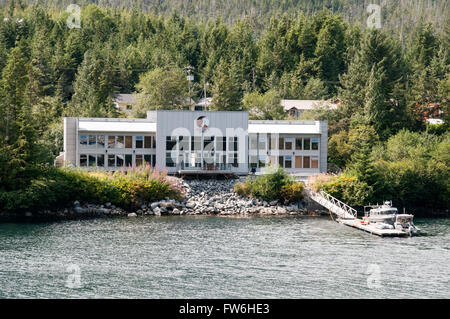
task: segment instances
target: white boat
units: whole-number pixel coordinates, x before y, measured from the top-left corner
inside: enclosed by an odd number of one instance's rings
[[[398,209],[392,206],[392,201],[387,201],[380,205],[372,205],[364,207],[364,214],[363,221],[364,221],[379,229],[393,229],[404,232],[410,236],[418,234],[421,230],[415,226],[413,222],[414,215],[408,214],[398,214]]]

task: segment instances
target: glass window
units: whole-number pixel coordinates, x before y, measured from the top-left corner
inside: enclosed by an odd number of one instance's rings
[[[104,167],[105,160],[105,156],[104,154],[101,154],[97,155],[97,166],[100,167]]]
[[[91,149],[96,148],[96,135],[89,135],[89,148]]]
[[[118,149],[124,148],[124,136],[116,136],[116,148],[120,148]]]
[[[296,156],[295,159],[295,168],[302,168],[302,156]]]
[[[302,138],[296,138],[296,150],[302,150]]]
[[[111,149],[115,147],[115,136],[108,136],[108,148]]]
[[[96,155],[89,155],[89,166],[91,167],[95,167],[96,165]]]
[[[115,167],[115,155],[108,155],[108,167]]]
[[[152,166],[155,166],[156,164],[156,155],[152,155]]]
[[[144,139],[144,148],[148,149],[152,148],[152,136],[145,136]]]
[[[87,148],[88,142],[88,135],[80,135],[80,148]]]
[[[261,136],[260,134],[258,144],[258,149],[261,150],[266,150],[266,143],[267,139],[266,136]]]
[[[311,168],[316,168],[316,170],[319,166],[319,164],[318,157],[312,157],[311,160]]]
[[[256,150],[257,148],[257,136],[252,134],[252,135],[249,136],[249,149],[252,150]]]
[[[262,168],[266,166],[266,156],[260,156],[259,159],[259,167]]]
[[[191,150],[194,151],[200,151],[201,149],[201,137],[197,137],[191,136]]]
[[[97,148],[102,149],[106,148],[105,147],[105,136],[103,135],[98,135],[97,138]]]
[[[117,167],[121,167],[124,166],[124,155],[116,155],[116,165]]]
[[[279,150],[284,150],[284,138],[279,138]]]
[[[288,168],[292,168],[292,156],[285,156],[285,166],[283,167]]]
[[[288,150],[292,150],[293,146],[293,139],[291,138],[286,138],[285,141],[285,149]]]
[[[87,155],[82,154],[81,156],[80,154],[80,167],[87,167]]]
[[[203,141],[204,146],[204,150],[207,151],[214,151],[214,137],[204,137],[204,143]]]
[[[125,166],[128,167],[133,166],[133,164],[132,160],[133,156],[131,154],[127,154],[126,156],[125,154]]]
[[[277,148],[276,144],[277,138],[275,137],[270,136],[269,141],[269,150],[275,149]]]
[[[304,150],[310,150],[311,148],[310,141],[312,140],[309,138],[304,138]]]
[[[133,140],[133,137],[131,136],[125,136],[125,148],[132,148],[133,142],[132,144]]]
[[[228,140],[228,147],[229,151],[233,151],[237,152],[238,150],[238,137],[229,137]]]
[[[189,151],[189,137],[187,136],[180,136],[180,141],[179,143],[180,151]]]
[[[175,162],[173,158],[172,157],[172,152],[166,152],[166,167],[175,167]]]
[[[144,138],[143,136],[136,136],[135,139],[136,139],[135,141],[136,149],[141,149],[143,148]]]
[[[226,151],[226,137],[219,136],[221,137],[217,137],[216,147],[218,151]]]
[[[229,156],[229,162],[233,164],[232,165],[233,167],[237,167],[239,166],[238,161],[238,154],[236,153],[230,153]]]
[[[284,166],[284,157],[283,156],[279,156],[279,163],[278,161],[279,165],[279,166],[283,168]]]
[[[151,155],[144,155],[144,157],[145,165],[149,165],[153,166],[153,165],[151,161]],[[137,159],[136,160],[137,162]]]
[[[250,164],[250,168],[257,168],[258,166],[258,161],[257,156],[250,156],[249,159]]]
[[[177,148],[177,138],[173,136],[167,136],[166,139],[166,150],[169,151],[175,151]]]
[[[311,149],[314,150],[318,150],[319,148],[319,139],[317,138],[312,138],[311,143]]]
[[[308,156],[304,156],[303,159],[303,168],[308,168],[309,170],[310,166],[310,157]]]

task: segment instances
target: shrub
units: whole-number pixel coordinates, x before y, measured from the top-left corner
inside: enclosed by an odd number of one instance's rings
[[[292,203],[300,201],[303,197],[303,192],[304,188],[303,183],[292,183],[290,184],[284,185],[281,190],[280,194],[286,203]]]

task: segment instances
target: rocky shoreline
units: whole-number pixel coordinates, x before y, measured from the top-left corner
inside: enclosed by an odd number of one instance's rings
[[[247,216],[271,216],[306,215],[311,216],[328,215],[328,212],[319,209],[315,210],[307,210],[305,202],[289,205],[285,205],[276,201],[268,202],[257,199],[245,198],[234,193],[233,187],[237,180],[190,180],[176,179],[176,183],[185,193],[185,197],[181,202],[167,198],[158,202],[142,203],[139,208],[132,212],[124,210],[109,203],[97,205],[87,203],[82,205],[79,201],[75,201],[71,207],[59,209],[55,211],[45,210],[34,212],[26,212],[18,218],[17,214],[0,213],[0,220],[13,220],[17,219],[34,220],[55,220],[89,218],[110,217],[128,217],[174,215],[174,216],[189,215]]]

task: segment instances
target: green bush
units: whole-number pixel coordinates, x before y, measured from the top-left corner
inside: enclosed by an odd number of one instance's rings
[[[90,172],[81,170],[49,168],[41,171],[41,176],[31,179],[26,188],[18,190],[0,192],[0,210],[7,211],[22,211],[32,209],[52,209],[56,207],[63,207],[76,200],[96,204],[110,202],[115,205],[127,209],[135,208],[142,202],[150,202],[160,200],[166,197],[178,199],[182,198],[182,192],[163,174],[148,168],[141,168],[127,174],[123,172],[109,173],[100,171]]]
[[[291,202],[296,201],[302,198],[303,184],[294,182],[292,178],[281,168],[276,168],[268,167],[264,173],[253,180],[248,179],[245,183],[237,183],[234,188],[235,193],[241,196],[247,196],[260,198],[267,201],[280,200],[287,202]]]
[[[327,183],[322,185],[317,185],[318,188],[323,190],[333,196],[349,205],[360,206],[365,204],[372,196],[373,191],[371,187],[366,183],[359,180],[356,176],[352,176],[348,174],[341,174],[343,175],[336,176],[327,181]]]

